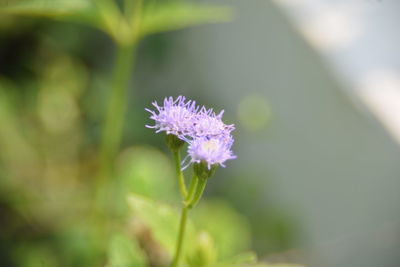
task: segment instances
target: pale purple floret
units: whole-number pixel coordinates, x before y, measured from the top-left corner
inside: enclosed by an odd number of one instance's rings
[[[153,126],[146,125],[146,127],[156,129],[156,133],[164,131],[168,134],[172,134],[184,139],[186,138],[184,137],[191,134],[193,130],[193,122],[195,119],[198,108],[195,102],[190,100],[186,102],[184,101],[186,100],[184,96],[178,96],[175,100],[171,97],[165,98],[163,106],[159,106],[155,100],[152,104],[157,108],[158,114],[154,111],[147,109],[145,110],[151,113],[150,118],[155,121],[155,125]]]
[[[229,135],[227,136],[214,137],[210,138],[206,137],[195,138],[189,142],[188,153],[189,158],[190,156],[190,161],[188,165],[191,163],[195,163],[206,162],[208,169],[210,169],[212,165],[218,164],[225,168],[224,162],[227,160],[235,159],[236,157],[231,150],[231,147],[233,143],[233,138]],[[186,168],[187,166],[183,167]]]
[[[211,109],[207,110],[206,108],[202,107],[196,116],[194,122],[191,135],[192,138],[205,137],[217,137],[223,135],[223,136],[230,135],[231,131],[234,130],[234,125],[227,125],[223,123],[222,118],[224,111],[223,109],[219,114],[215,114],[215,112]]]

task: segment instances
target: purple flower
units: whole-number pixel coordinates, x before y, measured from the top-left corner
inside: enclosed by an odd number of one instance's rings
[[[156,133],[164,131],[168,134],[172,134],[185,141],[189,144],[188,149],[188,154],[183,162],[191,161],[182,169],[186,168],[192,163],[205,163],[209,169],[213,166],[220,165],[225,167],[224,162],[227,160],[236,158],[231,149],[233,142],[233,138],[230,133],[234,130],[234,125],[227,125],[222,121],[223,109],[218,115],[211,109],[207,109],[203,107],[196,106],[195,101],[189,100],[187,102],[184,96],[179,96],[175,99],[171,97],[164,98],[164,106],[159,106],[156,101],[151,104],[158,110],[154,111],[146,109],[151,114],[150,118],[156,122],[154,126],[145,125],[146,127],[156,129]]]
[[[227,125],[222,121],[222,117],[224,110],[221,111],[218,115],[211,109],[208,110],[203,106],[196,116],[192,127],[191,136],[192,138],[205,137],[217,137],[223,135],[225,136],[230,134],[231,131],[234,130],[234,125]]]
[[[193,139],[189,143],[188,151],[188,155],[190,158],[189,166],[191,162],[192,163],[196,163],[205,162],[210,170],[212,165],[218,164],[225,168],[224,161],[228,160],[236,158],[236,157],[231,150],[231,147],[233,143],[233,138],[229,135],[225,136],[213,137],[202,137]]]
[[[155,125],[153,126],[146,125],[146,127],[156,129],[156,133],[164,131],[168,134],[172,134],[177,136],[183,139],[188,135],[192,134],[193,122],[197,114],[198,109],[195,102],[190,100],[186,102],[184,101],[186,100],[184,96],[178,96],[175,100],[171,97],[165,98],[163,106],[159,106],[155,100],[152,104],[157,108],[158,114],[156,112],[149,109],[144,109],[152,114],[151,115],[150,118],[155,121]]]

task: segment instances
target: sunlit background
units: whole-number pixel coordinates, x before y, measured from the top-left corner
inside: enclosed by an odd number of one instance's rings
[[[400,34],[400,2],[396,0],[252,0],[217,1],[234,8],[234,16],[231,22],[204,25],[148,36],[139,43],[127,99],[128,103],[122,140],[115,162],[115,183],[121,184],[123,189],[173,203],[180,203],[169,194],[176,191],[172,162],[162,136],[143,126],[151,122],[147,111],[153,100],[162,101],[163,97],[183,95],[217,111],[225,109],[224,121],[236,124],[234,151],[238,158],[219,169],[207,185],[205,203],[199,205],[198,219],[206,209],[219,222],[211,227],[234,250],[253,249],[261,260],[272,262],[296,262],[306,266],[381,267],[400,265],[400,174]],[[0,266],[105,266],[107,262],[98,261],[98,241],[89,239],[86,233],[91,219],[89,194],[95,186],[98,150],[109,91],[115,48],[110,38],[102,32],[84,25],[34,16],[0,15]],[[224,234],[224,224],[230,224],[232,233]],[[219,250],[223,255],[232,249],[221,246]]]

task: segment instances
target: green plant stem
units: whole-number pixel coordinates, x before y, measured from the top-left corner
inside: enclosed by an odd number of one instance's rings
[[[178,151],[174,151],[173,154],[174,159],[175,163],[176,174],[182,198],[184,201],[186,198],[188,193],[187,192],[186,186],[183,174],[181,168],[181,161],[180,152]]]
[[[178,266],[179,261],[182,249],[185,232],[187,216],[189,210],[197,204],[201,197],[204,191],[206,185],[207,179],[199,179],[195,173],[193,175],[189,189],[189,191],[185,199],[183,209],[182,207],[181,217],[178,236],[175,255],[170,267],[174,267]]]
[[[124,10],[125,16],[129,21],[134,13],[135,7],[135,1],[133,0],[124,0]]]
[[[207,179],[203,178],[197,178],[198,182],[196,188],[196,190],[193,197],[191,199],[188,204],[187,204],[189,208],[191,208],[197,205],[197,204],[201,198],[205,188],[206,187]]]
[[[193,172],[193,176],[189,187],[189,191],[187,196],[185,200],[185,203],[190,203],[196,190],[198,183],[198,178]]]
[[[179,228],[178,238],[177,243],[175,255],[173,260],[171,264],[171,267],[175,267],[178,266],[182,249],[185,231],[187,218],[188,208],[185,204],[182,209],[181,216],[181,218]]]
[[[127,46],[121,44],[117,46],[115,62],[113,71],[109,98],[103,126],[103,130],[100,148],[99,157],[98,190],[98,201],[101,201],[106,190],[104,187],[107,182],[107,178],[111,175],[112,164],[118,150],[120,144],[123,126],[125,112],[127,104],[127,95],[129,82],[132,74],[133,64],[136,45],[135,43]]]
[[[134,44],[126,46],[121,45],[117,46],[115,68],[114,66],[112,81],[111,92],[106,113],[101,144],[101,151],[100,153],[102,166],[104,170],[108,170],[110,166],[110,162],[114,157],[119,147],[123,126],[124,116],[127,104],[126,98],[127,98],[128,85],[133,69],[134,52],[136,47]]]

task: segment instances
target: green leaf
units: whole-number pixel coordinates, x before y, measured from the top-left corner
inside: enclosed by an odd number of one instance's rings
[[[130,239],[126,236],[121,234],[115,234],[111,239],[109,246],[108,257],[109,262],[107,267],[124,267],[135,266],[139,267],[146,266],[145,256],[143,252],[135,241]]]
[[[44,244],[35,243],[37,244],[26,244],[18,246],[13,252],[12,257],[14,261],[14,266],[29,267],[37,267],[44,266],[53,267],[57,267],[61,266],[61,265],[52,247],[43,245]]]
[[[288,263],[257,263],[255,264],[246,265],[246,266],[253,267],[306,267],[303,265]]]
[[[116,167],[117,181],[115,184],[117,193],[113,199],[114,211],[123,216],[130,215],[130,210],[126,202],[126,198],[127,194],[134,193],[158,201],[164,201],[178,203],[178,198],[179,194],[177,190],[177,182],[172,168],[172,164],[169,158],[165,154],[154,148],[146,146],[136,146],[125,149],[118,157]]]
[[[92,6],[91,1],[87,0],[11,0],[7,1],[3,0],[0,3],[0,11],[4,13],[23,15],[52,16],[64,16],[69,15],[80,12],[83,10],[89,10]]]
[[[224,201],[220,200],[208,200],[200,202],[199,206],[193,211],[193,217],[196,224],[199,229],[203,229],[209,232],[213,238],[219,255],[219,260],[225,260],[241,252],[249,249],[250,245],[250,235],[249,224],[245,218],[239,214],[228,204]]]
[[[188,253],[186,260],[190,267],[198,267],[215,266],[217,258],[217,251],[213,240],[211,236],[205,231],[201,231],[198,235],[195,242],[194,250]]]
[[[238,266],[236,267],[243,266],[253,266],[253,264],[256,264],[257,258],[256,254],[253,252],[245,252],[234,256],[231,258],[222,262],[223,263],[218,264],[218,267],[228,267]]]
[[[156,149],[151,147],[136,146],[127,149],[119,156],[117,164],[117,174],[122,187],[126,191],[121,194],[126,195],[126,193],[134,193],[148,197],[152,199],[163,201],[177,201],[178,192],[177,189],[178,185],[175,177],[172,163],[168,157],[163,153]]]
[[[162,246],[171,257],[174,252],[177,238],[180,219],[180,215],[178,211],[165,204],[162,204],[142,196],[135,194],[130,194],[128,197],[128,202],[132,210],[134,218],[142,223],[151,230],[151,235],[158,244]],[[182,254],[185,255],[185,250],[192,248],[195,235],[195,229],[189,218],[187,221],[183,250],[184,250]]]
[[[241,267],[245,266],[250,267],[305,267],[304,265],[300,265],[291,263],[273,263],[261,262],[257,262],[257,257],[255,253],[253,252],[246,252],[237,255],[217,265],[219,267]]]
[[[230,20],[232,16],[232,9],[225,6],[221,6],[201,4],[194,4],[183,1],[168,2],[170,3],[148,5],[144,9],[140,26],[142,36],[149,34],[181,29],[187,27],[207,23],[225,22]]]
[[[103,23],[97,8],[90,0],[7,0],[0,0],[0,14],[46,17],[55,19],[64,20],[83,23],[104,28],[102,24]]]

